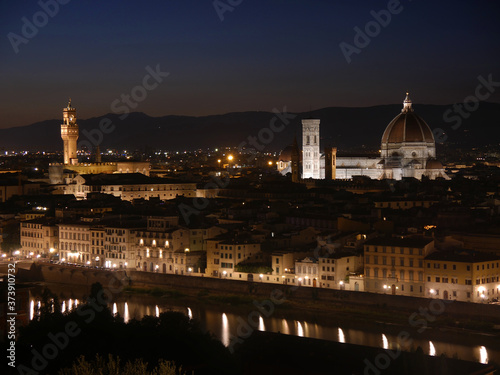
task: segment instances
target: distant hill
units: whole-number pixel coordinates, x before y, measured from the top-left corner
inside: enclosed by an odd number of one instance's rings
[[[108,117],[115,127],[114,131],[104,135],[100,148],[141,149],[147,147],[176,151],[227,146],[236,146],[250,137],[258,137],[259,131],[265,136],[270,134],[263,128],[269,128],[270,122],[275,115],[271,112],[239,112],[220,115],[198,117],[178,116],[151,117],[143,113],[132,113],[122,120],[115,114],[108,114],[100,117],[77,120],[80,127],[80,141],[87,139],[85,132],[95,134],[101,120]],[[263,151],[278,151],[292,143],[295,132],[300,143],[300,120],[311,116],[321,119],[321,137],[322,147],[328,145],[338,147],[340,152],[355,149],[378,149],[383,131],[388,123],[401,111],[402,105],[396,104],[361,108],[331,107],[298,114],[281,132],[275,133],[272,142],[264,145]],[[468,146],[500,143],[500,104],[482,102],[477,110],[471,113],[468,119],[463,119],[459,128],[453,130],[454,121],[450,123],[443,120],[443,114],[450,109],[453,105],[435,105],[413,104],[414,109],[429,125],[432,129],[441,128],[446,131],[448,138],[446,142]],[[61,120],[47,120],[30,125],[0,130],[0,150],[56,151],[62,149],[62,141],[60,137],[60,128]],[[277,120],[275,127],[279,129],[281,122]]]

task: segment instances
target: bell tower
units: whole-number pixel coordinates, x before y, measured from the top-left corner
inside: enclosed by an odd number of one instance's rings
[[[76,109],[71,107],[71,100],[70,98],[67,107],[63,109],[63,122],[61,125],[61,136],[63,140],[64,146],[64,164],[66,165],[70,164],[73,165],[78,163],[77,154],[77,142],[79,135],[79,128],[76,122]]]
[[[303,119],[302,122],[303,137],[302,148],[303,152],[302,157],[302,178],[305,179],[309,178],[318,179],[320,178],[320,119]]]

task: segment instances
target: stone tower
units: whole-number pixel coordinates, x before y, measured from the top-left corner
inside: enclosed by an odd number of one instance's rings
[[[328,180],[335,180],[336,178],[336,160],[337,148],[331,147],[327,147],[325,150],[325,179]]]
[[[302,119],[302,131],[303,135],[302,144],[303,155],[302,156],[302,178],[305,179],[309,178],[318,179],[320,178],[320,138],[319,140],[320,133],[319,129],[320,121],[319,119]]]
[[[71,99],[70,99],[67,107],[63,109],[63,122],[61,125],[61,136],[63,140],[64,146],[64,164],[66,165],[70,164],[73,165],[78,163],[77,154],[77,142],[79,135],[79,128],[76,122],[76,109],[71,107]]]

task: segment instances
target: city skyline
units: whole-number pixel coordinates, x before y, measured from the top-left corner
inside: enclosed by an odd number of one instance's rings
[[[341,5],[325,2],[285,1],[259,2],[217,1],[204,4],[192,1],[166,4],[154,1],[146,4],[109,2],[93,6],[79,3],[49,0],[20,5],[14,3],[4,4],[2,14],[2,70],[10,73],[4,77],[5,90],[1,106],[3,117],[0,128],[26,125],[47,119],[59,118],[59,107],[71,96],[81,109],[80,118],[89,118],[109,113],[123,113],[123,107],[153,116],[172,115],[200,116],[245,111],[267,111],[285,106],[294,112],[336,106],[358,107],[399,103],[401,93],[410,90],[415,103],[436,104],[460,103],[475,93],[480,77],[491,77],[490,82],[498,82],[498,37],[500,28],[494,21],[496,5],[483,1],[472,4],[451,2],[430,5],[422,2],[396,1],[373,4],[367,1]],[[494,89],[487,101],[500,102],[500,94]],[[122,94],[140,99],[127,103]]]

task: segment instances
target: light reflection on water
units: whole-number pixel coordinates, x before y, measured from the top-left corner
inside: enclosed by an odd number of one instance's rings
[[[297,322],[297,327],[298,325],[297,334],[298,336],[303,337],[304,335],[304,333],[302,325],[298,320]]]
[[[225,346],[229,346],[230,342],[229,336],[229,332],[230,332],[228,319],[226,314],[224,312],[222,315],[222,336],[221,340],[222,342]]]
[[[489,363],[488,362],[488,353],[485,347],[483,346],[482,345],[479,349],[480,355],[480,363],[485,364]]]
[[[259,316],[259,321],[258,330],[263,331],[267,330],[265,328],[264,321],[262,317],[263,316]]]
[[[230,343],[231,337],[246,333],[246,328],[294,335],[329,340],[338,342],[376,347],[387,349],[401,346],[402,350],[411,351],[418,347],[429,348],[427,353],[432,356],[438,356],[442,354],[451,357],[478,362],[486,364],[493,359],[500,362],[500,351],[494,347],[469,345],[466,339],[459,342],[441,342],[434,339],[430,341],[416,336],[412,337],[412,347],[404,346],[405,342],[399,342],[397,335],[386,332],[382,326],[377,333],[376,329],[371,331],[319,324],[315,322],[302,321],[280,318],[259,316],[258,320],[249,318],[243,314],[235,313],[227,310],[223,312],[209,306],[197,305],[190,307],[183,305],[175,306],[164,300],[158,300],[154,303],[146,304],[143,299],[127,296],[127,300],[118,300],[111,306],[113,314],[119,313],[127,323],[132,318],[140,319],[144,316],[153,314],[158,317],[162,311],[177,311],[197,320],[202,327],[214,333],[227,347]],[[64,312],[72,307],[76,308],[79,303],[78,299],[60,298],[61,311]],[[40,300],[32,298],[29,305],[29,313],[30,319],[34,318],[36,305],[40,306]]]
[[[389,349],[389,345],[388,340],[385,334],[382,334],[382,345],[383,349]]]
[[[127,323],[129,322],[130,318],[128,307],[128,303],[126,301],[124,304],[124,315],[123,313],[124,322]]]
[[[284,334],[290,334],[290,332],[287,320],[286,319],[282,319],[282,331],[280,331]]]
[[[429,355],[431,356],[435,356],[436,354],[436,352],[434,344],[433,345],[432,341],[429,341]]]
[[[338,342],[343,343],[345,343],[345,336],[343,331],[339,326],[338,331]]]

